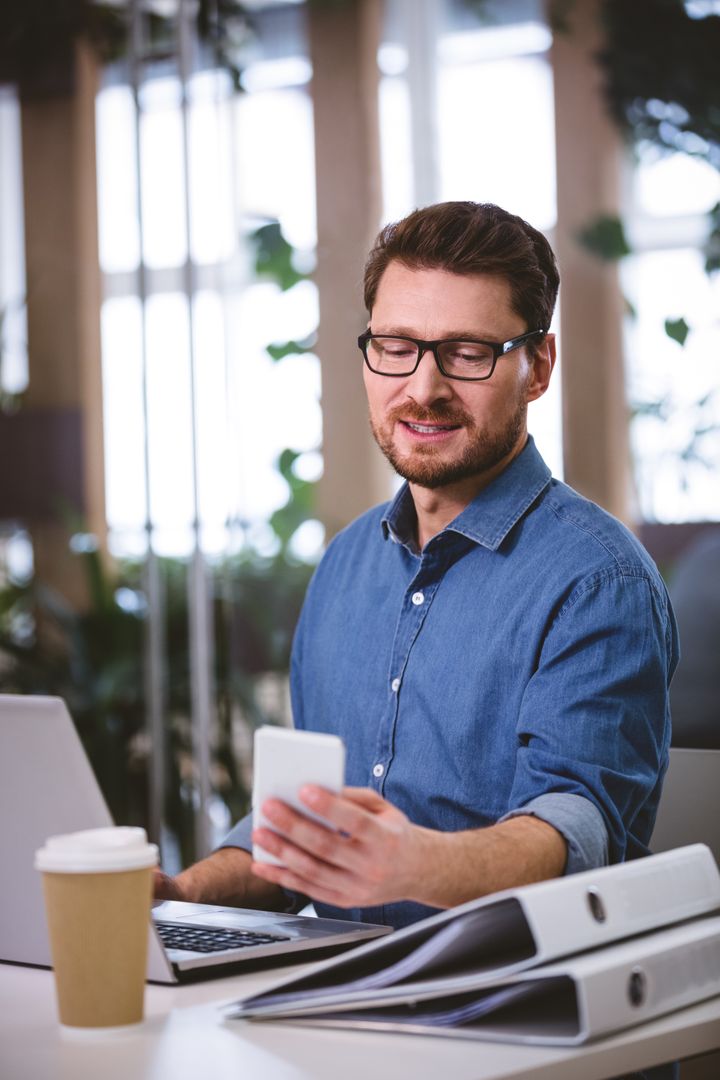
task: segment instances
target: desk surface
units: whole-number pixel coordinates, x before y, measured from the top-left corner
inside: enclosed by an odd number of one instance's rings
[[[85,1042],[67,1041],[57,1024],[53,981],[51,972],[0,964],[0,1076],[5,1080],[231,1080],[379,1080],[400,1074],[419,1080],[503,1080],[530,1076],[545,1080],[595,1080],[720,1047],[720,997],[581,1049],[523,1047],[478,1041],[456,1042],[432,1037],[311,1029],[277,1023],[267,1024],[225,1020],[217,1006],[258,990],[291,973],[291,968],[222,979],[192,986],[147,988],[145,1024],[134,1031]]]

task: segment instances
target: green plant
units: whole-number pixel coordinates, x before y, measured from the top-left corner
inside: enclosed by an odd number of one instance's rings
[[[585,249],[605,261],[611,262],[616,261],[630,253],[630,247],[627,240],[623,223],[617,216],[603,214],[590,221],[578,234],[577,239]]]
[[[150,754],[163,753],[166,779],[164,817],[184,865],[196,858],[194,828],[196,790],[193,772],[188,591],[188,563],[180,559],[159,559],[165,651],[164,688],[164,746],[149,746],[144,661],[148,614],[143,562],[105,560],[92,542],[74,545],[83,570],[88,602],[77,609],[39,580],[0,582],[0,692],[57,694],[67,702],[116,822],[148,826]],[[238,750],[238,736],[245,747],[255,726],[285,719],[267,695],[268,679],[285,688],[292,636],[313,566],[292,556],[291,540],[298,527],[312,514],[314,485],[298,476],[295,467],[299,453],[288,447],[278,455],[277,468],[287,484],[287,498],[267,522],[277,538],[277,555],[263,559],[247,549],[240,555],[215,560],[208,567],[212,615],[214,718],[211,758],[213,790],[234,821],[247,811],[249,802],[248,757]],[[257,277],[273,281],[286,290],[306,277],[277,222],[268,222],[252,236]],[[305,343],[279,342],[267,347],[273,360],[289,358],[312,347],[312,335]],[[66,511],[65,520],[72,531],[82,524]]]
[[[720,51],[720,17],[707,5],[676,0],[604,0],[601,7],[606,43],[598,58],[605,76],[605,93],[612,115],[634,143],[648,142],[665,151],[679,151],[705,160],[716,168],[720,168],[720,90],[717,74]]]
[[[143,641],[147,614],[140,563],[122,562],[107,570],[97,549],[77,553],[83,567],[90,603],[82,610],[73,609],[61,596],[36,580],[7,584],[0,591],[0,693],[54,694],[65,698],[116,822],[147,825],[149,746],[145,729],[146,713],[143,674]],[[279,722],[258,691],[269,672],[281,677],[287,672],[292,636],[312,567],[291,561],[282,553],[271,560],[231,557],[213,566],[211,592],[215,639],[214,664],[217,722],[212,752],[214,788],[234,820],[248,810],[249,788],[234,748],[234,724],[238,717],[251,729],[261,723]],[[160,564],[166,599],[165,611],[167,712],[165,749],[167,776],[165,815],[186,863],[194,858],[190,727],[191,699],[187,598],[187,565],[181,560],[163,559]]]
[[[603,25],[605,44],[597,59],[602,71],[608,111],[635,152],[651,150],[658,155],[681,153],[701,160],[720,170],[720,84],[717,78],[717,58],[720,53],[720,17],[708,4],[671,0],[602,0],[599,8]],[[712,390],[696,402],[683,407],[688,434],[683,445],[668,453],[681,468],[681,482],[687,486],[688,468],[698,464],[713,467],[704,450],[718,426],[712,415],[719,395]],[[609,261],[621,259],[632,253],[624,223],[618,217],[600,216],[577,235],[580,243],[595,255]],[[720,270],[720,202],[708,214],[708,233],[703,249],[707,274]],[[632,406],[633,418],[652,418],[662,423],[669,417],[670,403],[667,395],[635,401]],[[683,349],[693,329],[687,318],[675,313],[663,321],[666,335]],[[573,0],[563,0],[563,31],[571,33]],[[631,305],[626,304],[627,314],[635,315]]]

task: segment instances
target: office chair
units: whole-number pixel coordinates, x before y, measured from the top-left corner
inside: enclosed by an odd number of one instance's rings
[[[656,821],[650,844],[653,853],[697,842],[707,843],[720,866],[720,749],[693,749],[672,746],[670,750],[670,763],[665,779]]]

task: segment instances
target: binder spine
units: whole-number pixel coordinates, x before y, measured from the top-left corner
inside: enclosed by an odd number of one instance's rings
[[[559,898],[555,881],[518,893],[528,925],[538,946],[537,963],[593,948],[701,915],[720,908],[720,872],[708,848],[699,844],[652,857],[580,874],[573,879],[562,879],[567,888],[562,903],[562,918],[558,918]]]
[[[720,920],[700,920],[697,926],[680,928],[674,944],[668,945],[665,934],[659,935],[653,951],[583,978],[576,976],[581,1037],[584,1041],[644,1022],[716,995],[720,989]]]

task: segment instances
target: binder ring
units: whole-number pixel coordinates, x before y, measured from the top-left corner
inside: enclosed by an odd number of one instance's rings
[[[598,890],[594,887],[590,887],[587,892],[587,900],[590,911],[593,918],[596,922],[601,923],[605,922],[607,917],[606,909]]]

